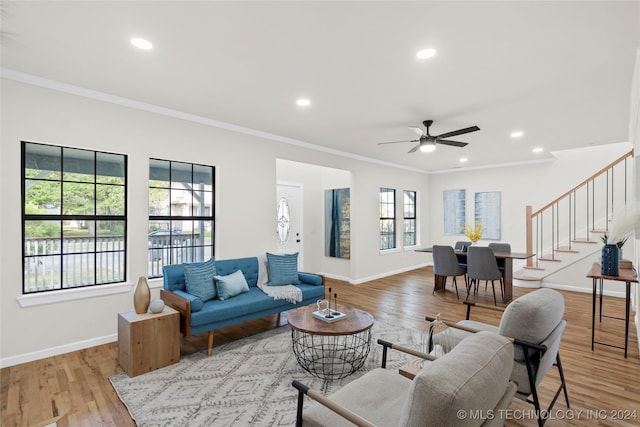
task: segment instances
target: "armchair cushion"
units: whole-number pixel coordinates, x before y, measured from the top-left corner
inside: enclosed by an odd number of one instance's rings
[[[409,388],[408,399],[398,425],[407,426],[425,426],[425,420],[429,420],[428,425],[441,426],[450,426],[459,425],[461,421],[458,411],[463,410],[468,414],[472,411],[479,413],[495,408],[503,398],[510,377],[513,364],[513,345],[507,338],[484,331],[468,338],[446,355],[432,363],[427,363],[416,377]],[[481,425],[483,420],[475,420],[477,425]]]
[[[502,316],[498,330],[499,335],[511,337],[538,344],[544,341],[562,320],[564,313],[564,299],[561,294],[552,289],[542,288],[532,292],[528,293],[512,301],[506,308]],[[515,361],[524,361],[524,355],[521,348],[516,347]]]

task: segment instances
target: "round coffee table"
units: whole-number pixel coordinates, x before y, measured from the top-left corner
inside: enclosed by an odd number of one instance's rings
[[[330,323],[313,317],[313,312],[317,310],[316,304],[293,310],[288,313],[288,321],[292,329],[292,336],[293,350],[299,364],[310,373],[320,378],[332,380],[343,378],[353,373],[362,367],[370,351],[371,335],[371,329],[374,322],[373,316],[367,312],[344,305],[338,305],[338,311],[346,314],[346,318]]]

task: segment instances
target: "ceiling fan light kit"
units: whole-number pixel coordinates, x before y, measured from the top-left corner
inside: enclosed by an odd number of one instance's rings
[[[419,143],[407,152],[412,153],[419,149],[422,152],[434,152],[437,144],[447,145],[457,147],[465,147],[469,143],[444,139],[480,130],[479,126],[474,126],[456,130],[438,135],[432,136],[429,131],[430,126],[433,124],[433,120],[424,120],[423,124],[427,131],[425,131],[418,127],[410,126],[409,129],[419,135],[421,139],[415,140],[397,141],[380,143],[377,145],[411,142],[417,142]]]

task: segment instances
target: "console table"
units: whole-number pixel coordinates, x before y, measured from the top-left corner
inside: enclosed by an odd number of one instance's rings
[[[628,337],[630,310],[630,287],[631,283],[638,283],[638,277],[635,269],[619,269],[619,276],[609,276],[601,274],[601,267],[599,263],[594,263],[587,275],[588,278],[592,278],[593,282],[592,307],[592,329],[591,346],[593,352],[595,343],[617,348],[624,348],[624,357],[627,358]],[[614,345],[602,342],[595,341],[595,325],[597,292],[599,283],[599,294],[600,298],[599,305],[599,320],[602,321],[602,317],[606,317],[620,320],[624,319],[602,315],[602,304],[603,280],[609,280],[619,282],[624,282],[626,286],[625,309],[625,340],[624,347]]]

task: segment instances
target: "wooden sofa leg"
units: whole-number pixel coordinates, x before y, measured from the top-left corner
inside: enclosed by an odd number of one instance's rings
[[[278,312],[277,315],[277,326],[280,326],[281,318],[281,312]]]
[[[207,351],[209,357],[212,353],[214,338],[214,331],[209,331],[208,336],[208,346]]]

